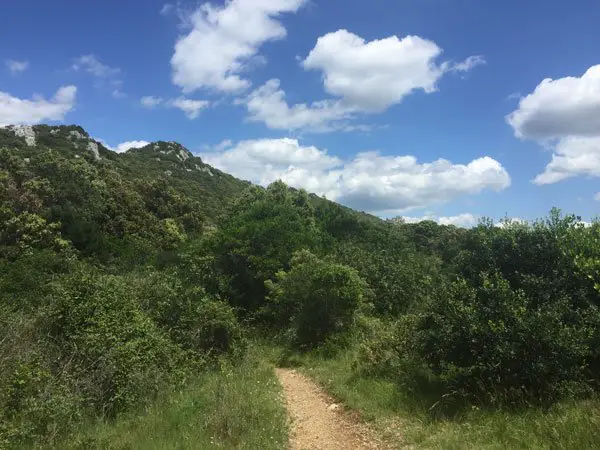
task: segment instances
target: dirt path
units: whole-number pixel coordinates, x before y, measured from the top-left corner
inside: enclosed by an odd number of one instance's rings
[[[290,442],[292,450],[367,450],[388,448],[376,439],[372,431],[364,424],[354,419],[328,396],[311,380],[298,372],[288,369],[275,369],[284,391],[287,408],[292,421],[292,430]]]

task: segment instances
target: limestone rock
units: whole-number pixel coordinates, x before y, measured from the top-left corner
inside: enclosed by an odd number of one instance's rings
[[[98,145],[96,142],[92,141],[90,141],[87,146],[87,150],[91,152],[96,160],[100,160],[100,157]]]
[[[28,146],[36,146],[36,134],[32,126],[28,125],[16,125],[8,128],[13,131],[16,136],[23,137],[25,141]]]

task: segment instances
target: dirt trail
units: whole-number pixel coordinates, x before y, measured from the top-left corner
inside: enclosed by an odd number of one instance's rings
[[[292,420],[292,431],[290,440],[291,450],[376,450],[388,448],[380,442],[366,425],[354,419],[344,412],[342,407],[334,402],[323,390],[312,381],[303,375],[293,370],[287,369],[276,369],[276,373],[284,390],[287,409]]]

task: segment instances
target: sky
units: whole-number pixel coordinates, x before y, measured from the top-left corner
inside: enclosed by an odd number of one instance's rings
[[[178,141],[212,166],[264,186],[278,179],[354,208],[385,217],[405,216],[409,222],[426,219],[464,226],[475,225],[481,217],[533,219],[545,216],[554,205],[587,221],[600,214],[600,3],[595,0],[502,0],[239,0],[204,2],[150,0],[60,1],[4,0],[0,36],[0,124],[76,124],[117,152],[158,140]]]

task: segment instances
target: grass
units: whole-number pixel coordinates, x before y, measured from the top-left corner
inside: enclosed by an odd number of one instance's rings
[[[475,408],[452,419],[437,419],[428,414],[429,404],[419,404],[409,400],[400,393],[392,382],[356,376],[352,370],[353,350],[349,349],[331,357],[325,357],[316,353],[288,357],[283,362],[295,366],[318,382],[332,395],[349,407],[358,411],[379,430],[386,439],[396,444],[398,448],[459,449],[600,449],[600,400],[596,399],[558,404],[546,411],[533,408],[517,412],[495,411],[486,411]]]
[[[113,422],[96,423],[81,428],[59,448],[149,450],[158,449],[282,449],[287,445],[287,417],[281,401],[281,392],[272,367],[257,352],[256,348],[251,348],[249,354],[241,364],[235,366],[225,365],[219,370],[203,373],[183,391],[164,396],[144,411],[122,417]]]

